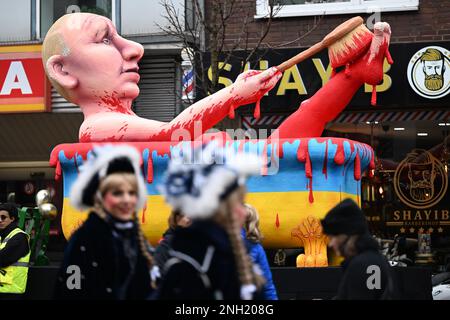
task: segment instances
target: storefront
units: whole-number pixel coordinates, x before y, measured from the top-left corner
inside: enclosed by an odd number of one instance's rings
[[[437,254],[428,262],[443,266],[450,263],[450,197],[448,191],[448,167],[450,163],[450,61],[449,42],[391,44],[390,51],[395,63],[391,66],[385,60],[383,81],[377,88],[377,107],[370,106],[372,88],[366,85],[358,92],[344,112],[326,126],[323,136],[342,137],[366,143],[373,147],[377,155],[375,175],[373,179],[365,177],[362,184],[361,204],[366,214],[373,234],[380,238],[392,240],[396,237],[418,239],[419,235],[429,235],[431,239],[431,250]],[[261,102],[261,116],[258,120],[253,117],[253,106],[242,107],[238,109],[244,129],[274,129],[305,100],[309,98],[328,81],[331,74],[327,53],[324,51],[318,55],[287,70],[277,85]],[[279,64],[301,51],[300,49],[281,49],[269,51],[249,66],[254,69],[265,69]],[[222,71],[219,83],[224,84],[234,80],[239,72],[240,61],[229,62],[228,71]],[[426,253],[430,248],[426,243],[419,249]],[[414,251],[418,250],[416,242],[412,254],[414,260]]]
[[[78,106],[67,101],[47,81],[41,59],[42,42],[53,23],[66,13],[79,12],[87,12],[102,15],[112,20],[118,31],[123,37],[139,42],[144,46],[145,52],[139,64],[141,77],[139,97],[134,101],[133,110],[140,116],[162,121],[171,121],[176,114],[181,100],[176,98],[180,88],[180,47],[173,38],[161,35],[156,23],[164,24],[162,6],[156,8],[154,3],[143,0],[129,1],[107,0],[65,0],[61,1],[45,0],[19,0],[0,5],[0,161],[0,202],[13,201],[22,207],[34,207],[36,193],[42,189],[49,189],[59,214],[62,210],[62,182],[55,180],[55,169],[49,166],[49,156],[55,146],[64,143],[78,143],[78,131],[84,117]],[[61,232],[60,215],[52,222],[51,237],[49,251],[62,251],[65,240]]]
[[[52,197],[52,201],[60,210],[62,206],[61,197],[61,184],[54,181],[54,169],[50,167],[48,161],[49,153],[54,145],[65,142],[74,142],[77,138],[77,132],[83,116],[79,113],[54,113],[52,109],[51,96],[51,87],[45,75],[41,58],[41,45],[23,45],[21,46],[0,46],[0,191],[0,202],[14,202],[23,207],[35,207],[35,194],[42,189],[48,189]],[[52,223],[51,235],[58,237],[60,233],[59,220]]]

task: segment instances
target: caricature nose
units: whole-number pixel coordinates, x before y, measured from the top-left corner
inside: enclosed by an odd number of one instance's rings
[[[121,52],[124,59],[128,61],[133,60],[139,60],[143,57],[144,49],[142,45],[138,43],[121,37]]]

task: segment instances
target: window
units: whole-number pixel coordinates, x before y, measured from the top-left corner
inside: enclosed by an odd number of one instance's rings
[[[40,13],[36,22],[36,32],[39,38],[43,39],[51,26],[54,22],[66,13],[81,12],[86,12],[93,13],[105,16],[115,22],[115,9],[114,7],[115,1],[109,0],[38,0],[36,4],[37,5],[36,12]]]
[[[31,14],[32,10],[31,5],[31,1],[27,0],[16,0],[14,1],[0,1],[0,42],[6,42],[29,41],[32,37],[30,28],[31,20]]]
[[[419,0],[274,0],[276,5],[281,6],[281,7],[276,17],[308,16],[313,15],[351,14],[360,13],[399,11],[418,10],[419,4]],[[265,18],[269,12],[268,7],[269,0],[256,0],[256,14],[255,18]]]

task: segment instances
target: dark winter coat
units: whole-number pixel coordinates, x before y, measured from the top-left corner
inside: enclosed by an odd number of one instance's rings
[[[261,270],[266,281],[265,285],[262,289],[262,295],[263,299],[268,300],[278,300],[276,289],[273,282],[272,275],[266,254],[263,247],[260,243],[256,242],[250,240],[245,237],[245,231],[243,231],[242,236],[243,236],[248,253],[252,259],[253,262],[259,266]]]
[[[149,270],[146,259],[140,252],[137,226],[133,223],[126,225],[108,216],[108,221],[103,220],[96,214],[92,212],[84,223],[72,236],[66,248],[63,262],[59,272],[59,276],[56,283],[55,298],[60,299],[145,299],[152,293]],[[81,274],[80,288],[77,288],[74,276],[77,272],[69,266],[78,266]]]
[[[359,253],[353,257],[345,260],[342,264],[344,272],[338,291],[338,293],[335,299],[342,300],[371,300],[396,299],[396,282],[391,268],[387,260],[379,251],[376,242],[369,236],[363,236],[357,245]],[[377,282],[374,277],[376,274],[380,274],[379,289],[377,287]],[[379,268],[379,273],[374,270]]]
[[[172,241],[172,249],[177,252],[191,257],[200,266],[204,266],[205,273],[200,272],[189,263],[182,260],[175,259],[171,259],[166,263],[164,272],[165,274],[155,299],[174,299],[181,300],[185,299],[192,300],[200,299],[204,300],[223,299],[240,299],[240,284],[234,257],[228,235],[224,229],[212,221],[196,221],[189,227],[176,229]],[[214,249],[211,260],[209,264],[204,261],[209,247]],[[211,284],[208,289],[208,282]]]
[[[172,239],[174,235],[174,229],[170,228],[168,229],[167,229],[159,243],[158,246],[156,246],[154,254],[154,259],[155,263],[160,269],[162,271],[166,262],[170,257],[169,251],[172,247],[171,248]]]

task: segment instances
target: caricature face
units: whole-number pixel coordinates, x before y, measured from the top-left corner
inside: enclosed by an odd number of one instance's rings
[[[114,96],[121,99],[134,99],[139,93],[138,83],[139,79],[138,68],[138,62],[143,54],[143,48],[140,44],[125,39],[119,35],[109,19],[98,15],[84,13],[71,15],[60,27],[60,32],[67,48],[62,53],[62,74],[72,76],[77,82],[74,100],[78,103],[107,96]]]
[[[436,91],[441,89],[444,85],[443,72],[444,65],[443,60],[439,60],[435,61],[424,61],[423,71],[425,74],[425,87],[432,91]]]
[[[416,201],[421,202],[428,201],[434,197],[434,182],[436,175],[436,173],[433,162],[429,162],[424,164],[410,163],[408,165],[408,176],[410,183],[410,197]]]

